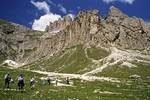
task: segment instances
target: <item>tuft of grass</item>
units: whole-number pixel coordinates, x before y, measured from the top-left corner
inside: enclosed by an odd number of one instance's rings
[[[13,25],[9,22],[1,19],[0,18],[0,23],[5,24],[9,26]]]
[[[99,60],[106,57],[110,54],[109,52],[99,47],[93,46],[92,48],[88,48],[87,51],[88,56],[91,58],[96,59],[94,60]]]
[[[46,40],[50,40],[54,37],[48,37],[46,38],[44,39]]]
[[[8,55],[13,58],[16,58],[17,54],[17,52],[13,51],[14,52],[10,52]]]
[[[8,63],[3,64],[4,67],[8,67],[9,66]]]
[[[11,23],[7,21],[0,19],[0,23],[2,32],[6,34],[7,35],[12,34],[15,30],[14,31],[15,27],[12,23]]]
[[[35,47],[32,49],[25,49],[24,52],[25,52],[24,57],[31,53],[32,52],[37,50],[37,48]]]

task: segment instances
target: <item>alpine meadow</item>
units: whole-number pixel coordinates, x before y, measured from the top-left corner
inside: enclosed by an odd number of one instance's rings
[[[114,6],[110,6],[108,14],[101,18],[98,10],[80,11],[76,17],[73,20],[69,15],[50,23],[45,29],[45,31],[37,31],[15,23],[10,22],[0,19],[0,99],[3,100],[150,100],[150,24],[146,23],[143,19],[135,17],[130,17]],[[21,74],[24,79],[24,84],[23,89],[18,88],[18,82],[19,78],[16,78]],[[10,81],[9,88],[5,87],[6,78],[14,79]],[[29,83],[32,76],[34,79],[34,84]],[[47,83],[47,79],[48,75],[50,79],[50,84]],[[9,74],[5,79],[3,77]]]

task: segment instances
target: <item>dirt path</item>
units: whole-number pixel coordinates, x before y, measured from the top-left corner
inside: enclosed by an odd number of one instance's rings
[[[65,78],[68,77],[73,78],[77,78],[89,81],[99,80],[103,80],[113,82],[121,82],[117,80],[117,78],[104,77],[90,76],[83,75],[77,74],[71,74],[61,73],[47,72],[39,71],[31,70],[29,71],[36,72],[41,74],[45,74],[49,76],[57,76]]]

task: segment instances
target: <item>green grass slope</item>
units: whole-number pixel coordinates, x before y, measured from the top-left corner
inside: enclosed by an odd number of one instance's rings
[[[87,51],[88,56],[91,58],[96,59],[94,60],[99,60],[106,57],[110,54],[109,52],[99,47],[93,46],[92,48],[88,48]]]
[[[108,68],[103,69],[103,71],[99,73],[94,74],[97,76],[113,77],[117,78],[128,79],[130,76],[135,74],[141,76],[142,79],[146,79],[148,78],[149,80],[150,76],[150,64],[142,63],[134,62],[132,63],[138,66],[136,67],[132,67],[130,68],[126,66],[122,66],[121,63],[123,62],[120,62],[114,65],[106,67]]]
[[[40,70],[52,72],[69,73],[76,73],[81,74],[91,70],[96,66],[92,61],[87,58],[86,58],[84,50],[84,46],[80,45],[76,45],[78,46],[74,46],[70,48],[65,49],[65,51],[63,51],[59,52],[49,59],[46,59],[41,61],[37,61],[28,65],[21,67],[24,68],[34,70]]]
[[[68,73],[85,74],[83,73],[88,72],[96,68],[97,67],[97,63],[95,63],[91,60],[97,60],[102,59],[106,57],[110,54],[109,52],[99,47],[94,47],[86,49],[86,47],[82,45],[77,45],[69,48],[67,48],[63,51],[61,51],[56,54],[52,57],[48,59],[45,58],[42,60],[34,62],[22,67],[22,68],[27,69],[35,70],[39,70],[51,72]]]

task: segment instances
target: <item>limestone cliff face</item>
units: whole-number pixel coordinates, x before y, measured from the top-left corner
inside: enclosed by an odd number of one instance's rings
[[[26,58],[26,57],[28,54],[33,48],[37,48],[37,45],[39,41],[37,43],[37,39],[34,38],[38,38],[33,36],[38,36],[43,33],[42,32],[36,31],[35,31],[24,26],[18,24],[12,23],[2,20],[0,20],[0,60],[2,61],[6,59],[9,59],[17,61],[21,60],[22,58]]]
[[[65,43],[63,42],[58,43],[66,46],[70,46],[78,44],[85,44],[87,43],[93,45],[99,45],[107,47],[114,46],[118,47],[119,48],[140,49],[150,49],[150,25],[149,25],[142,20],[142,19],[134,17],[131,18],[124,14],[118,9],[112,6],[110,9],[109,14],[104,16],[104,19],[100,18],[99,13],[100,12],[96,10],[92,11],[88,11],[80,12],[79,13],[75,19],[69,24],[67,28],[63,29],[56,37],[58,37],[60,41],[65,41]]]
[[[5,55],[5,59],[14,59],[14,60],[19,62],[28,63],[39,59],[43,57],[47,57],[48,58],[56,53],[74,45],[80,44],[92,46],[93,45],[98,45],[106,47],[116,46],[118,48],[123,48],[121,49],[130,48],[128,49],[150,50],[150,25],[146,23],[141,19],[134,17],[131,18],[124,14],[118,9],[112,6],[110,9],[109,14],[104,16],[104,20],[99,16],[99,12],[98,10],[79,12],[79,13],[76,18],[74,18],[73,22],[70,16],[66,16],[53,23],[50,23],[50,25],[46,27],[45,32],[43,32],[35,31],[20,25],[14,24],[9,25],[5,23],[0,23],[0,44],[1,60]]]
[[[60,17],[57,22],[56,20],[54,23],[50,22],[50,25],[46,27],[45,31],[48,32],[52,32],[65,29],[67,26],[71,24],[72,20],[70,16],[64,16],[62,20],[61,19]]]
[[[121,12],[121,11],[114,7],[110,7],[110,10],[108,16],[105,17],[102,25],[105,26],[107,31],[110,29],[111,30],[107,33],[107,37],[115,46],[123,48],[140,49],[149,49],[150,47],[150,25],[149,25],[142,20],[142,19],[134,17],[130,18],[126,15]]]

